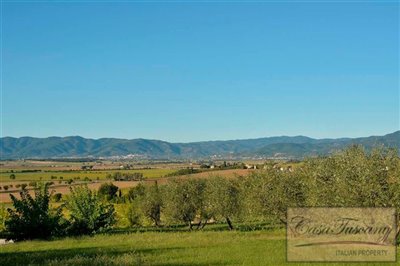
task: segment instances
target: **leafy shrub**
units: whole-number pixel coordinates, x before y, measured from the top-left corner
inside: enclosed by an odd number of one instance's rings
[[[73,188],[70,188],[71,192],[66,201],[66,207],[70,213],[70,221],[71,223],[68,232],[71,234],[79,235],[84,234],[92,234],[106,230],[112,226],[115,222],[115,211],[113,205],[103,203],[100,197],[96,193],[92,191],[86,185]]]
[[[20,199],[17,199],[14,195],[10,195],[14,209],[8,208],[9,218],[5,223],[7,231],[10,233],[10,238],[15,240],[32,239],[40,238],[45,239],[62,234],[61,228],[62,220],[61,207],[54,210],[50,210],[49,203],[51,195],[48,190],[48,184],[40,184],[35,190],[35,195],[33,198],[25,188],[20,193]]]
[[[126,196],[128,200],[132,202],[133,201],[137,198],[143,196],[144,196],[145,192],[145,186],[141,183],[140,182],[137,186],[130,188]]]
[[[9,177],[9,178],[14,180],[16,177],[16,175],[15,174],[11,174]]]
[[[6,231],[6,222],[9,218],[9,216],[8,212],[4,206],[2,204],[0,207],[0,233],[4,233],[2,232]]]
[[[202,171],[197,169],[191,168],[187,168],[183,169],[180,169],[174,172],[170,173],[164,176],[168,177],[179,176],[183,175],[187,175],[192,174],[199,173]]]
[[[9,186],[7,185],[5,185],[4,184],[3,189],[7,191],[9,188]]]
[[[138,226],[142,224],[142,214],[138,204],[137,205],[135,201],[134,203],[129,203],[124,214],[125,214],[125,217],[128,221],[130,226]]]
[[[143,173],[136,172],[134,173],[126,173],[116,172],[111,175],[112,174],[109,174],[105,177],[108,179],[113,179],[116,181],[139,181],[144,180],[144,178]]]
[[[43,170],[37,169],[30,169],[28,170],[27,168],[26,170],[22,170],[19,172],[24,173],[36,172],[40,172]],[[13,170],[10,171],[13,172]]]
[[[52,201],[55,202],[60,202],[62,198],[62,193],[56,193],[52,195]]]
[[[116,193],[117,193],[119,188],[113,184],[111,183],[104,183],[99,187],[98,191],[98,195],[106,199],[106,200],[110,200],[116,197]]]

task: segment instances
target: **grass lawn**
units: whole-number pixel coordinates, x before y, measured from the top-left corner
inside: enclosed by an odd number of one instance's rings
[[[285,233],[283,229],[272,231],[255,231],[249,232],[231,231],[224,231],[164,232],[124,233],[109,235],[99,235],[92,237],[69,238],[51,241],[30,241],[0,246],[0,265],[119,265],[287,265],[307,265],[307,263],[286,263],[286,250]],[[323,265],[383,265],[378,263],[313,263],[314,266]],[[384,263],[388,266],[399,265],[395,263]]]

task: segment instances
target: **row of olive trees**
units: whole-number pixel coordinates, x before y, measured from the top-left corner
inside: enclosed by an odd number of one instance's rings
[[[210,221],[225,221],[231,230],[235,222],[267,222],[281,224],[286,222],[286,213],[287,207],[325,206],[332,207],[395,207],[400,208],[400,161],[396,150],[376,149],[368,153],[360,146],[354,146],[327,157],[313,158],[306,160],[293,171],[281,171],[272,167],[252,174],[246,177],[227,178],[217,177],[206,179],[172,179],[166,185],[160,186],[156,185],[148,186],[140,185],[130,190],[127,196],[131,202],[127,216],[132,225],[141,224],[144,218],[156,225],[178,223],[187,224],[191,230],[196,223],[197,228],[202,228]]]
[[[3,213],[2,218],[3,229],[7,234],[7,238],[15,240],[34,239],[47,239],[58,236],[92,234],[106,230],[115,223],[115,213],[113,205],[104,202],[102,198],[86,186],[71,187],[71,193],[67,197],[64,203],[55,208],[50,207],[50,202],[52,195],[49,191],[49,183],[41,183],[35,188],[33,197],[24,187],[20,192],[20,199],[11,194],[13,208],[7,208],[8,214]],[[64,218],[63,211],[65,207],[68,215]]]
[[[306,206],[306,186],[293,175],[284,174],[272,169],[262,173],[257,173],[247,177],[225,178],[217,176],[206,179],[172,179],[165,185],[139,185],[129,191],[128,196],[130,203],[126,215],[131,225],[143,225],[146,219],[154,225],[183,223],[187,225],[191,231],[195,225],[198,230],[204,228],[209,221],[226,222],[230,230],[234,229],[234,222],[257,222],[266,221],[272,223],[284,222],[287,206]]]

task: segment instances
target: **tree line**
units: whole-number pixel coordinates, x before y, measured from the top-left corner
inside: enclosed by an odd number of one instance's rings
[[[155,184],[151,186],[140,185],[131,189],[126,196],[129,200],[132,211],[128,213],[136,219],[130,219],[133,225],[140,224],[140,216],[154,225],[180,223],[186,223],[191,230],[193,222],[200,223],[200,228],[204,227],[209,221],[226,222],[230,229],[234,229],[234,223],[267,222],[278,225],[286,223],[286,211],[288,207],[400,207],[400,161],[396,150],[378,148],[369,153],[359,146],[353,146],[327,157],[312,158],[306,159],[295,171],[287,171],[270,167],[266,169],[254,172],[247,176],[238,176],[234,178],[213,177],[205,179],[172,179],[165,185],[159,186]]]

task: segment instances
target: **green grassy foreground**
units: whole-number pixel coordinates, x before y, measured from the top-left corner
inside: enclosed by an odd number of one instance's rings
[[[281,229],[276,231],[254,231],[250,232],[228,231],[215,232],[211,231],[177,232],[161,232],[127,233],[108,235],[99,235],[92,237],[69,238],[51,241],[30,241],[0,246],[0,265],[129,265],[288,265],[304,265],[308,263],[286,263],[286,252],[285,231]],[[395,263],[314,263],[311,265],[385,265],[390,266],[399,265]]]

